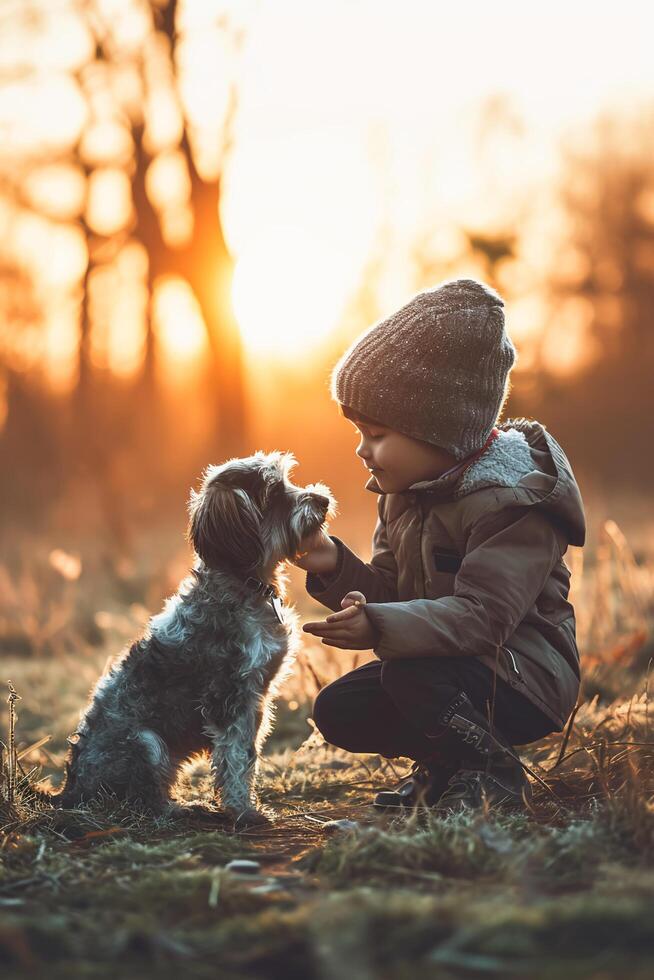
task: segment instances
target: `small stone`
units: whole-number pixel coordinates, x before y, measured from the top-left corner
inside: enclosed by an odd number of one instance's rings
[[[347,819],[338,819],[328,821],[322,824],[322,829],[328,833],[339,832],[347,832],[359,829],[360,825],[358,822]]]
[[[251,889],[252,894],[268,894],[285,890],[283,887],[278,881],[270,880]]]
[[[259,862],[245,859],[236,859],[231,861],[225,866],[225,870],[234,872],[240,874],[255,874],[259,873],[261,866]]]

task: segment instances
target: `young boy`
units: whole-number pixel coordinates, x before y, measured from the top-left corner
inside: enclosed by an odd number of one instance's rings
[[[580,676],[573,607],[568,601],[570,574],[562,558],[568,546],[585,544],[585,518],[580,493],[565,453],[541,423],[522,419],[498,422],[507,394],[516,352],[505,330],[503,300],[493,289],[472,279],[459,279],[419,293],[397,312],[368,329],[340,359],[332,375],[332,395],[362,436],[356,452],[371,474],[365,487],[379,496],[371,562],[365,564],[337,537],[322,532],[303,543],[296,564],[307,571],[307,592],[336,614],[302,628],[338,649],[373,649],[377,658],[321,689],[314,706],[314,722],[327,741],[347,750],[415,759],[411,775],[394,790],[377,794],[379,807],[413,805],[419,800],[446,810],[482,804],[520,806],[529,798],[529,782],[514,747],[562,730],[577,700]]]

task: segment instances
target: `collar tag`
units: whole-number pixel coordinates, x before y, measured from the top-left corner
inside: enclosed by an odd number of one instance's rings
[[[270,601],[274,612],[280,624],[284,625],[283,612],[283,608],[281,600],[279,596],[275,594],[270,597]]]

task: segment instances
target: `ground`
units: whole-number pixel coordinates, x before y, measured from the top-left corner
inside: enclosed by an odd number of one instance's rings
[[[24,658],[4,664],[23,700],[17,702],[17,744],[27,749],[48,727],[53,739],[22,757],[16,808],[4,807],[0,883],[0,959],[6,979],[47,971],[50,978],[176,976],[352,978],[457,977],[650,977],[654,969],[654,822],[647,675],[604,670],[603,688],[632,686],[630,698],[594,700],[580,708],[566,744],[562,733],[534,745],[526,757],[547,785],[534,784],[533,812],[522,815],[487,813],[440,818],[431,811],[393,818],[375,813],[369,805],[375,790],[393,784],[410,762],[347,753],[326,745],[310,723],[310,702],[283,702],[261,766],[261,800],[275,815],[272,827],[238,833],[219,823],[154,821],[106,802],[88,811],[58,812],[30,801],[26,786],[36,777],[25,760],[36,758],[56,782],[71,721],[105,655],[98,653],[72,671],[73,661]],[[209,760],[197,757],[183,772],[176,790],[181,800],[210,800]],[[256,860],[255,874],[228,867],[234,859]]]
[[[338,980],[480,977],[648,978],[654,975],[654,750],[649,714],[649,676],[654,647],[654,563],[648,555],[634,560],[616,523],[603,524],[597,561],[583,565],[578,549],[570,555],[583,671],[582,703],[569,730],[534,744],[523,757],[546,785],[534,781],[533,810],[521,816],[486,813],[440,818],[432,812],[393,818],[375,813],[369,805],[376,790],[391,785],[409,769],[410,760],[350,754],[327,745],[311,725],[311,703],[320,686],[373,655],[329,651],[307,638],[280,699],[274,730],[265,747],[260,776],[260,799],[275,815],[273,827],[236,834],[223,823],[154,821],[106,802],[90,810],[65,813],[36,803],[28,787],[41,777],[60,781],[66,744],[93,684],[112,656],[134,637],[187,570],[187,557],[157,535],[137,547],[138,561],[107,563],[96,546],[70,555],[40,539],[25,544],[0,569],[0,681],[11,679],[21,699],[15,703],[19,769],[15,806],[8,805],[7,754],[0,765],[0,970],[7,979],[47,973],[49,978],[215,977]],[[182,800],[212,802],[208,761],[199,757],[183,771],[176,791]],[[303,620],[316,618],[298,575],[292,595]],[[229,863],[237,859],[256,859],[255,873],[243,873]],[[7,743],[8,705],[2,704],[0,735]]]

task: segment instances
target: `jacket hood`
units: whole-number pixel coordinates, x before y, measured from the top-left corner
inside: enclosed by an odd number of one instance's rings
[[[467,467],[433,480],[418,481],[400,493],[405,496],[423,493],[438,501],[455,500],[486,487],[511,487],[518,503],[537,505],[549,513],[556,522],[564,525],[571,545],[581,547],[585,544],[586,526],[582,498],[570,464],[560,445],[540,422],[523,418],[508,420],[497,426],[499,434],[483,453]],[[366,484],[366,489],[379,494],[386,495],[372,475]]]

